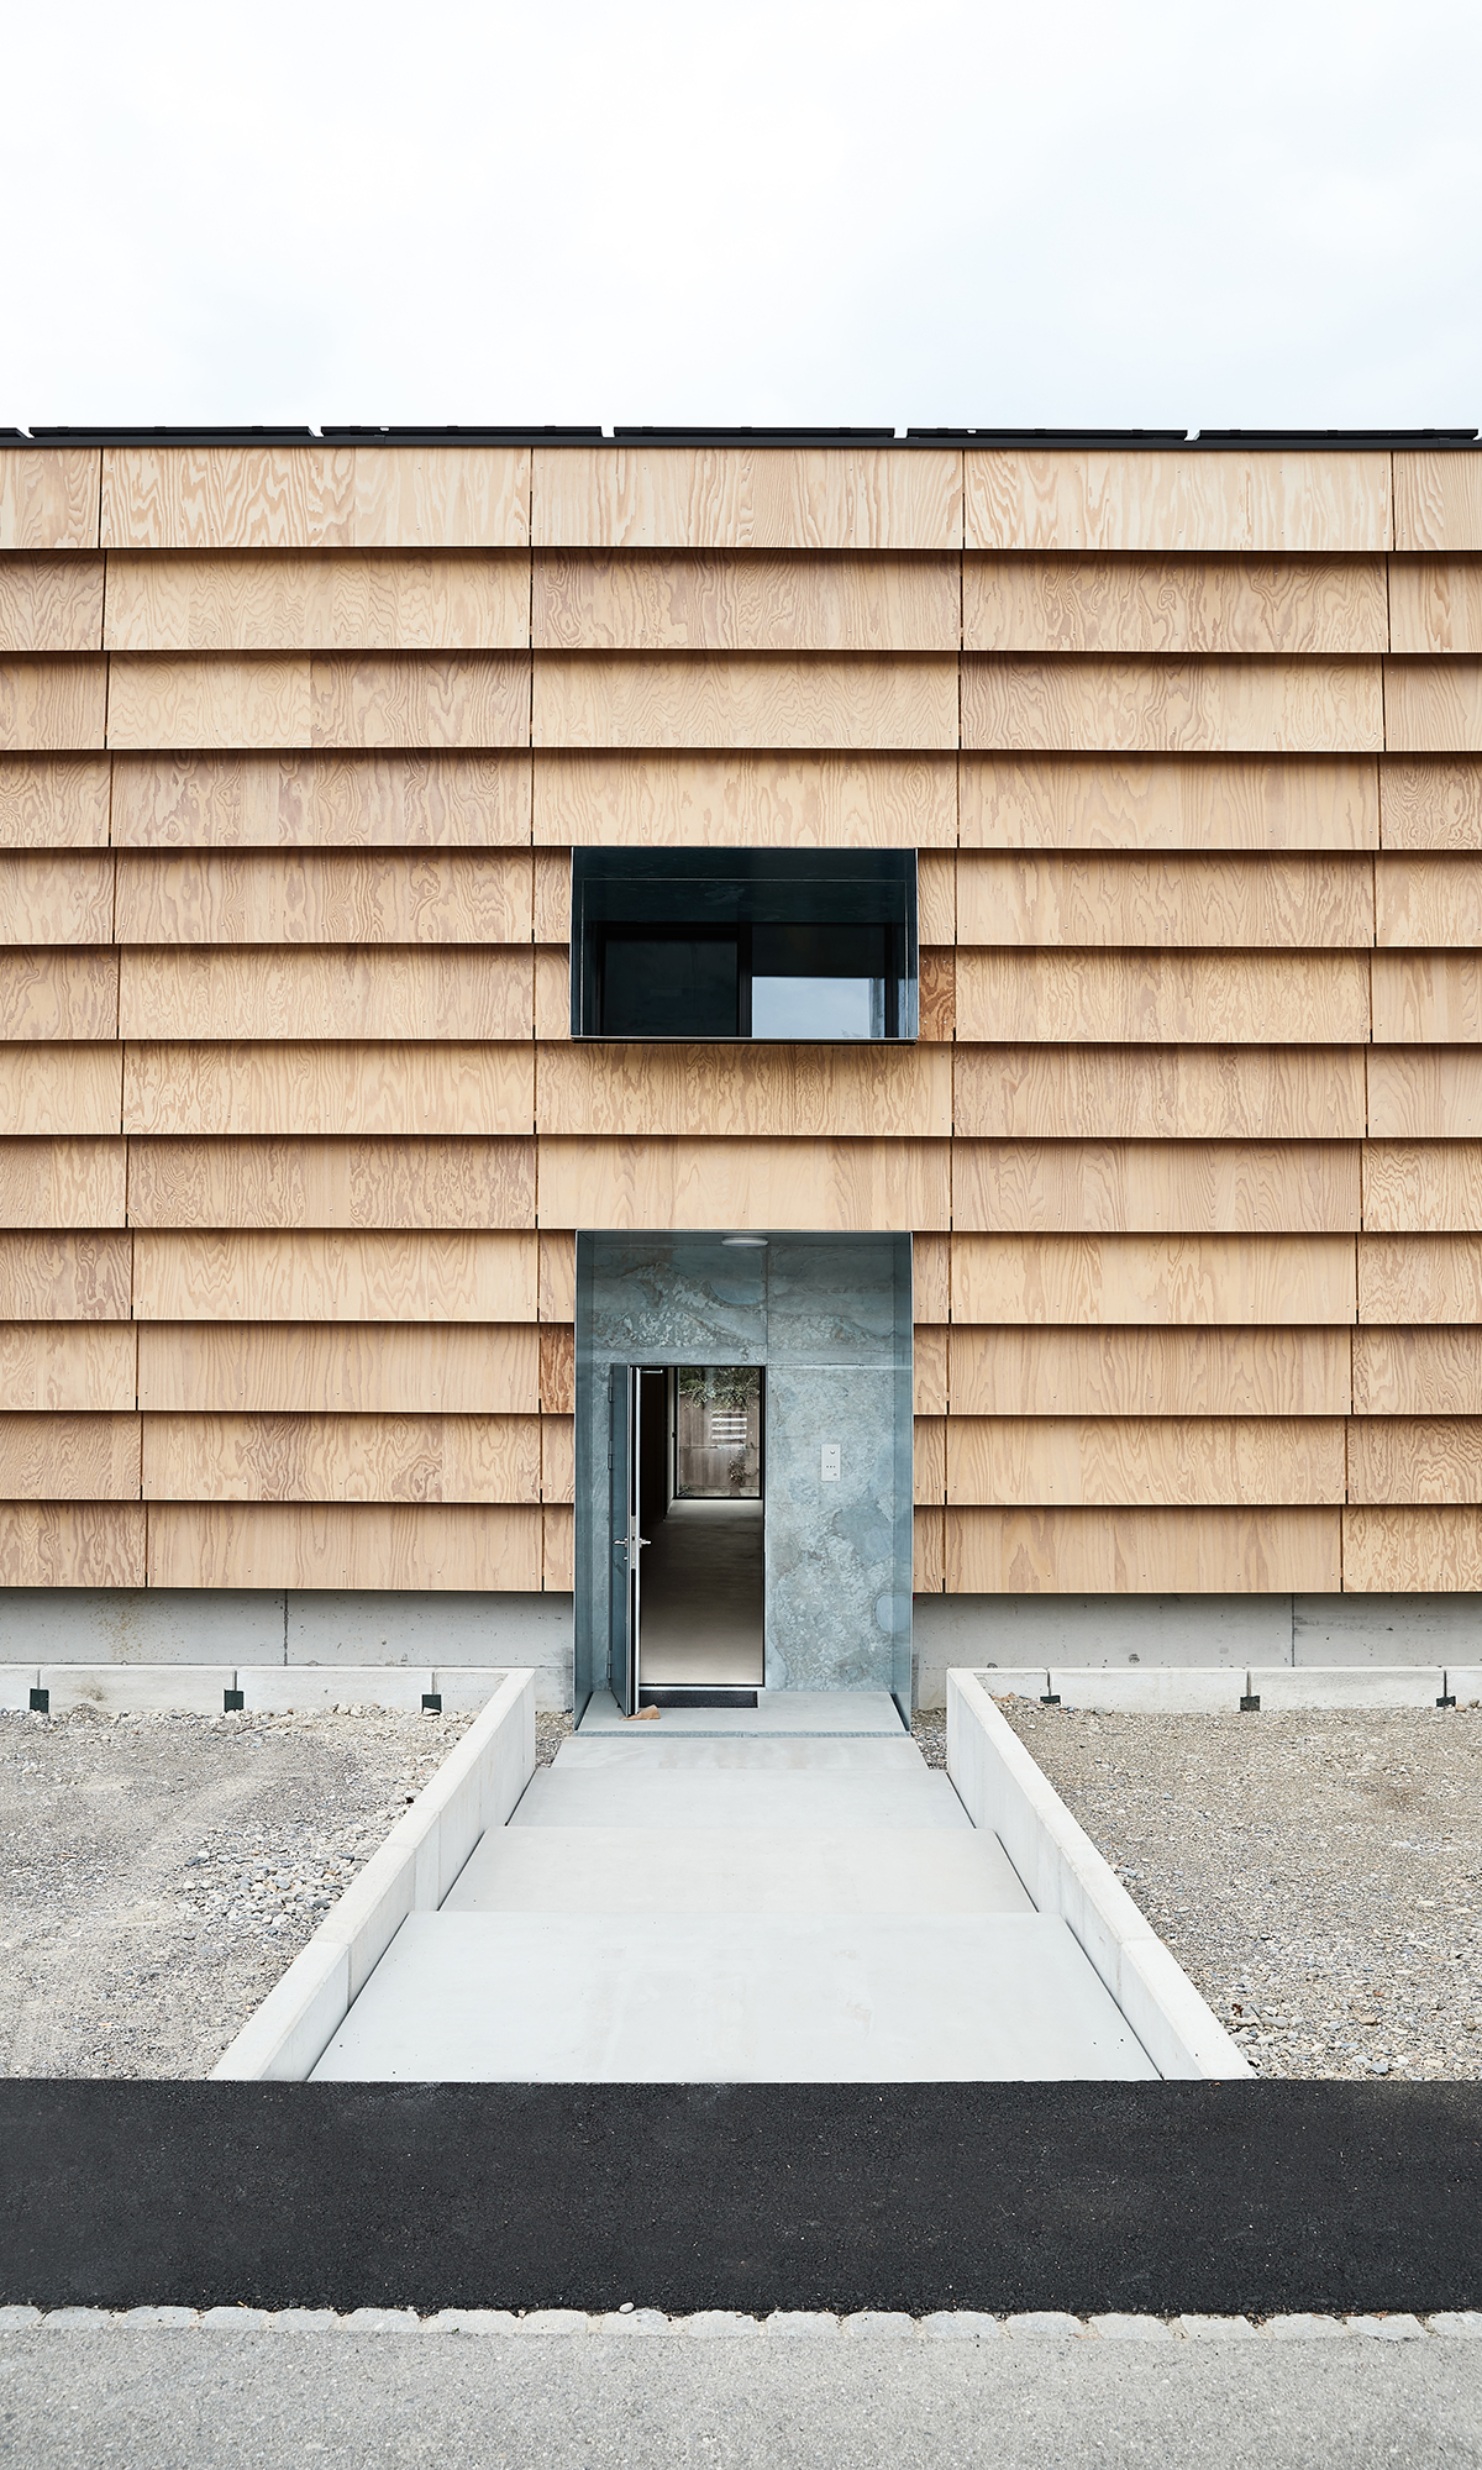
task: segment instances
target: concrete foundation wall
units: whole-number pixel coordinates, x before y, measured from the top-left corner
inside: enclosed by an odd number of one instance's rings
[[[1265,1595],[1261,1596],[917,1596],[914,1606],[915,1702],[921,1708],[945,1705],[947,1668],[958,1664],[983,1670],[1052,1667],[1113,1670],[1171,1667],[1237,1671],[1257,1667],[1472,1666],[1482,1662],[1482,1594],[1380,1596]]]
[[[542,1711],[572,1704],[573,1599],[570,1594],[409,1592],[0,1589],[0,1666],[107,1665],[531,1668]],[[917,1596],[914,1606],[915,1705],[943,1707],[949,1665],[985,1670],[1066,1667],[1108,1671],[1171,1668],[1482,1666],[1482,1593],[1400,1596]]]
[[[261,1667],[265,1666],[533,1668],[537,1704],[543,1711],[571,1705],[572,1603],[571,1594],[318,1591],[149,1590],[0,1590],[0,1665],[113,1664]]]

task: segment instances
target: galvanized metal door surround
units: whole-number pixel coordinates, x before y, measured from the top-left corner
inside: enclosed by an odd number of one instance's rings
[[[896,1233],[828,1234],[768,1231],[764,1247],[736,1249],[717,1233],[578,1234],[576,1317],[576,1693],[578,1707],[610,1678],[615,1588],[626,1590],[626,1498],[615,1501],[613,1371],[680,1363],[752,1363],[766,1368],[768,1396],[768,1513],[766,1529],[766,1687],[889,1689],[908,1707],[911,1695],[911,1237]],[[637,1688],[630,1660],[614,1677]]]

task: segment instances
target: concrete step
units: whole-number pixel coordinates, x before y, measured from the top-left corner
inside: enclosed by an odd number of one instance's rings
[[[611,2082],[880,2082],[1154,2077],[1151,2063],[1063,1922],[1040,1915],[731,1916],[718,1926],[715,1915],[444,1912],[408,1918],[313,2073],[315,2080]]]
[[[592,1697],[578,1727],[579,1738],[604,1733],[628,1734],[631,1728],[646,1733],[731,1736],[736,1735],[805,1734],[901,1736],[906,1729],[893,1699],[885,1691],[817,1692],[782,1690],[759,1690],[757,1708],[667,1707],[637,1724],[621,1715],[610,1693],[605,1689]]]
[[[510,1827],[821,1832],[914,1828],[971,1830],[967,1814],[945,1775],[924,1767],[893,1772],[830,1769],[728,1770],[702,1766],[687,1768],[642,1764],[587,1767],[568,1762],[565,1750],[552,1767],[539,1770],[511,1817]]]
[[[856,1833],[576,1828],[534,1826],[493,1830],[478,1845],[441,1907],[443,1912],[766,1915],[883,1915],[1029,1912],[1034,1908],[996,1837],[970,1829],[895,1829],[873,1837]]]
[[[808,1773],[918,1775],[930,1773],[916,1745],[899,1731],[894,1738],[815,1736],[772,1738],[700,1737],[662,1737],[646,1730],[624,1736],[580,1736],[564,1741],[554,1764],[560,1773],[606,1773],[727,1772],[751,1774]]]

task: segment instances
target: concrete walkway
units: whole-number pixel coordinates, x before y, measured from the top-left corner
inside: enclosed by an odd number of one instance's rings
[[[383,2470],[479,2470],[539,2464],[542,2470],[871,2470],[1276,2470],[1474,2470],[1482,2461],[1482,2342],[1314,2339],[1187,2342],[1016,2340],[519,2338],[328,2329],[317,2332],[38,2331],[0,2337],[0,2455],[31,2470]]]
[[[777,1692],[753,1711],[689,1710],[681,1721],[617,1725],[604,1709],[534,1778],[508,1825],[482,1839],[439,1911],[409,1916],[314,2071],[316,2080],[594,2082],[886,2082],[1045,2078],[1149,2078],[1156,2071],[1064,1922],[1036,1912],[996,1838],[976,1833],[945,1774],[928,1769],[888,1698],[809,1702]]]

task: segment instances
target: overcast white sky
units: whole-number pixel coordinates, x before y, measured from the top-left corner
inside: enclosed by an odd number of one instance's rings
[[[187,0],[8,0],[0,212],[8,238],[0,315],[0,422],[379,421],[1408,426],[1482,423],[1482,12],[1473,0],[1181,0],[750,0],[547,0],[545,7],[472,0]]]

